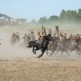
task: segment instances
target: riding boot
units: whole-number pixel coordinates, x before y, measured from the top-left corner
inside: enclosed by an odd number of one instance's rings
[[[44,39],[40,46],[41,49],[43,47]]]

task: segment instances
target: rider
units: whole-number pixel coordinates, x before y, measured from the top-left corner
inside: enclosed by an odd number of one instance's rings
[[[43,39],[43,40],[41,44],[41,48],[42,48],[45,40],[48,40],[48,42],[46,42],[47,47],[48,46],[51,36],[51,34],[46,35]]]
[[[58,36],[59,34],[59,26],[57,26],[59,25],[55,26],[55,32]]]
[[[13,32],[12,37],[15,37],[17,35],[14,33]]]
[[[41,29],[40,35],[39,39],[41,46],[42,47],[44,40],[46,36],[46,30],[44,26],[42,26]],[[42,42],[41,43],[41,41],[42,41]]]
[[[30,35],[31,41],[34,41],[35,39],[35,35],[33,30],[32,30]]]
[[[49,29],[48,30],[48,34],[51,34],[52,36],[52,32],[51,28]]]
[[[46,35],[46,31],[45,27],[42,26],[41,28],[39,40],[43,39]]]
[[[19,32],[16,32],[16,37],[19,38]]]

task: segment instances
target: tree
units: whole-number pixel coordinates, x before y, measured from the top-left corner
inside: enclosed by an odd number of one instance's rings
[[[81,22],[81,9],[78,9],[77,17],[77,21]]]
[[[81,15],[81,9],[78,9],[78,14]]]
[[[46,17],[43,17],[39,19],[38,23],[42,24],[43,26],[46,22]]]
[[[33,18],[31,23],[33,24],[36,24],[35,18],[34,20]]]
[[[52,21],[57,21],[59,19],[58,16],[52,15],[54,16],[50,16],[49,19],[52,23]]]
[[[66,15],[66,11],[65,10],[62,10],[61,14],[60,12],[60,20],[63,20],[64,19]]]
[[[66,21],[67,22],[71,22],[76,21],[77,13],[75,9],[75,11],[73,10],[66,10],[68,11],[62,10],[61,14],[60,15],[60,20],[64,22]]]

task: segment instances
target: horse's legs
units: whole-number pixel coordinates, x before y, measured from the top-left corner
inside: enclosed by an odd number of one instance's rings
[[[70,55],[69,53],[67,49],[66,51],[67,55],[71,56]]]
[[[46,50],[47,55],[50,54],[50,56],[53,55],[53,51],[51,50],[50,49],[51,53],[49,53],[49,50]]]
[[[76,56],[78,53],[80,59],[81,53],[81,49],[77,49],[75,50],[76,52]]]
[[[81,53],[80,49],[78,52],[79,56],[80,59]]]
[[[35,54],[36,54],[36,50],[37,50],[41,49],[39,48],[35,45],[34,44],[32,52]]]
[[[49,54],[48,50],[46,50],[47,56]]]
[[[58,52],[57,49],[55,52],[55,57]]]
[[[34,45],[33,48],[32,52],[35,54],[36,54],[36,50]]]
[[[54,54],[55,50],[52,50],[52,54],[51,52],[49,56],[52,56]]]
[[[38,58],[42,57],[45,51],[45,49],[40,50],[42,51],[42,54],[37,57]]]
[[[61,51],[61,56],[63,56],[63,51]]]

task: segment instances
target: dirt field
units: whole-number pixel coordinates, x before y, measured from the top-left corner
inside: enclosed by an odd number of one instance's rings
[[[35,57],[34,56],[32,52],[32,49],[28,49],[26,48],[20,47],[20,44],[18,44],[13,47],[10,44],[10,38],[12,33],[15,32],[19,31],[20,33],[21,38],[21,42],[19,43],[22,43],[22,38],[24,35],[26,31],[27,33],[27,28],[23,28],[9,27],[2,27],[4,28],[0,28],[0,33],[1,43],[2,43],[0,47],[0,81],[81,81],[81,58],[77,57],[79,56],[77,55],[73,52],[74,53],[70,54],[72,56],[68,56],[68,55],[64,53],[65,54],[61,57],[60,58],[60,53],[58,53],[56,57],[54,55],[50,57],[46,55],[46,52],[42,58],[38,59]],[[71,32],[75,34],[76,32],[80,33],[81,29],[79,28],[80,29],[74,28],[75,29],[68,28],[62,31],[66,31],[70,33],[71,33]]]
[[[81,81],[81,60],[75,60],[77,61],[73,60],[50,60],[46,59],[48,60],[44,59],[46,60],[42,59],[30,59],[32,60],[22,61],[11,62],[9,61],[4,61],[0,62],[0,81]]]

